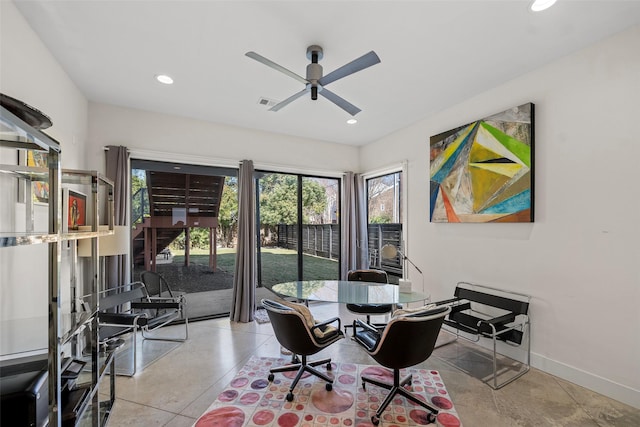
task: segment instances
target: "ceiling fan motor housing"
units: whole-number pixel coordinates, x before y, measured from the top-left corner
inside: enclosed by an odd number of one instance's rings
[[[317,63],[323,58],[323,49],[317,45],[312,45],[307,48],[307,57],[311,62],[308,64],[305,78],[258,54],[252,51],[246,53],[245,55],[286,75],[305,85],[304,89],[271,107],[269,111],[278,111],[300,97],[305,95],[310,91],[312,100],[317,100],[319,94],[333,103],[337,106],[353,116],[359,113],[360,109],[339,96],[328,89],[324,88],[328,84],[374,65],[381,61],[375,52],[371,51],[323,76],[323,68]]]
[[[311,88],[311,100],[317,100],[318,95],[318,80],[322,78],[323,74],[322,66],[318,62],[323,58],[323,50],[320,46],[312,45],[307,48],[307,58],[312,62],[307,65],[306,74],[306,79],[310,82]]]

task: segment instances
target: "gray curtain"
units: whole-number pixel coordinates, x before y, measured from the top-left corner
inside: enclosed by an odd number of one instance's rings
[[[367,229],[366,206],[365,201],[364,180],[360,174],[355,174],[352,172],[346,172],[343,177],[344,186],[342,223],[341,271],[340,276],[342,280],[346,280],[348,270],[368,268],[368,250]]]
[[[128,190],[129,186],[128,179],[129,173],[128,169],[129,161],[129,153],[126,147],[122,146],[106,146],[106,177],[114,182],[114,225],[127,225],[127,216],[129,208],[129,201]],[[129,254],[105,257],[105,289],[111,288],[126,284],[130,282],[130,265],[128,260]]]
[[[254,167],[252,160],[243,160],[240,164],[238,182],[238,239],[233,287],[232,302],[230,313],[231,321],[250,322],[254,320],[257,260],[256,253],[256,219]]]

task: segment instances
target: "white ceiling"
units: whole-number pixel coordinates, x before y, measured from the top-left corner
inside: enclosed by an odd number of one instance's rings
[[[17,7],[89,100],[255,129],[353,145],[367,144],[428,116],[640,22],[640,0],[560,0],[549,10],[538,13],[529,12],[529,0],[355,1],[175,1],[158,0],[120,1],[38,1],[16,0]],[[327,86],[332,91],[362,109],[356,125],[346,125],[349,115],[325,99],[300,98],[276,113],[257,103],[260,96],[280,101],[304,88],[301,83],[243,55],[252,50],[305,77],[307,45],[319,44],[325,50],[321,64],[326,74],[373,49],[382,62]],[[173,86],[163,86],[153,79],[157,73],[169,74],[176,80]]]

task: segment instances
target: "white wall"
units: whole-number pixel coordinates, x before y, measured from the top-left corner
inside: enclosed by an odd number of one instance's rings
[[[84,145],[86,141],[88,122],[88,104],[87,100],[28,24],[12,2],[0,1],[0,92],[18,99],[40,110],[51,118],[54,126],[44,131],[61,143],[64,155],[62,160],[64,168],[80,168],[84,162]]]
[[[84,152],[88,123],[88,102],[17,10],[12,2],[0,1],[0,92],[21,100],[43,112],[51,118],[54,125],[45,132],[61,143],[63,152],[63,168],[78,168],[84,165]],[[0,249],[0,322],[9,319],[23,319],[43,316],[45,332],[41,336],[43,347],[47,345],[46,319],[48,296],[47,244],[15,248]],[[8,224],[24,224],[24,205],[18,206],[12,201],[17,200],[15,180],[3,178],[0,182],[0,231],[8,231],[3,227],[14,227]],[[16,155],[14,150],[0,149],[0,162],[5,163],[15,163]],[[46,217],[46,206],[36,206],[37,215]],[[0,351],[0,355],[9,352],[7,341],[3,338],[3,347]],[[62,272],[62,277],[68,279],[68,269]]]
[[[358,170],[358,148],[356,147],[251,130],[225,125],[113,106],[90,103],[90,114],[89,146],[87,148],[89,167],[103,169],[104,160],[103,147],[107,145],[123,145],[135,152],[143,152],[148,156],[159,160],[188,161],[199,163],[238,166],[239,161],[245,159],[253,160],[256,167],[267,167],[271,165],[292,171],[330,173]]]
[[[456,281],[470,281],[526,293],[533,296],[531,308],[533,365],[541,369],[640,408],[640,197],[640,139],[638,132],[640,83],[640,27],[636,27],[601,43],[516,79],[362,148],[360,159],[363,170],[375,169],[408,158],[408,254],[425,272],[427,286],[436,300],[451,296]],[[535,224],[430,224],[429,219],[429,136],[526,102],[535,103]]]

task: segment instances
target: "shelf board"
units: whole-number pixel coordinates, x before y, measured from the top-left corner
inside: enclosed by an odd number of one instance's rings
[[[29,245],[47,243],[53,243],[59,241],[59,235],[39,232],[32,232],[28,233],[0,233],[0,247],[8,247]]]
[[[19,165],[14,165],[0,164],[0,172],[6,174],[13,176],[17,178],[29,181],[49,181],[49,169],[47,168]]]
[[[0,233],[0,247],[6,247],[21,246],[57,242],[58,240],[63,241],[68,241],[86,239],[111,235],[114,233],[113,230],[101,230],[95,232],[91,231],[87,232],[70,232],[58,235],[40,232],[18,233]]]
[[[33,149],[33,146],[42,151],[54,150],[58,152],[61,150],[59,142],[40,130],[33,127],[15,115],[3,106],[0,106],[0,127],[3,133],[2,141],[4,146],[11,146],[16,148]],[[23,142],[25,140],[30,142]]]

